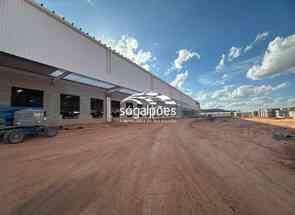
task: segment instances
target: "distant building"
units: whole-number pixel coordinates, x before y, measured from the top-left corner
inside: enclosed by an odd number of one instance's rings
[[[295,107],[289,107],[287,108],[274,108],[260,109],[257,111],[253,111],[252,114],[253,117],[266,118],[290,118],[294,117]]]
[[[201,109],[200,116],[205,117],[221,118],[234,117],[234,111],[230,111],[222,109],[203,109],[202,111]]]
[[[242,118],[251,118],[253,116],[252,112],[242,112],[241,115]]]
[[[287,108],[282,108],[278,110],[276,110],[276,116],[274,117],[279,118],[289,118],[289,109]]]
[[[293,119],[295,119],[295,111],[290,111],[289,113],[289,117]]]
[[[254,116],[252,117],[258,117],[259,115],[259,111],[253,111],[252,115]]]
[[[290,107],[288,111],[289,118],[295,119],[295,107]]]

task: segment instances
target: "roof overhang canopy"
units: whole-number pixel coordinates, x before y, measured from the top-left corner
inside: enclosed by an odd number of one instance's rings
[[[119,86],[115,84],[92,78],[61,69],[50,66],[19,57],[2,52],[0,52],[0,67],[6,67],[22,71],[23,72],[31,73],[39,75],[46,77],[52,78],[53,81],[60,80],[64,80],[73,82],[89,86],[100,88],[104,90],[108,93],[117,92],[131,95],[138,92],[134,90]]]

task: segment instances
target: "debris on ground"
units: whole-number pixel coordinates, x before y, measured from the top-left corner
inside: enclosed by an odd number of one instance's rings
[[[294,133],[289,131],[276,131],[278,132],[274,132],[273,135],[273,139],[280,140],[291,141],[295,141],[295,131]]]
[[[75,130],[84,129],[84,126],[79,125],[77,126],[73,125],[75,126],[67,126],[63,127],[63,130]]]

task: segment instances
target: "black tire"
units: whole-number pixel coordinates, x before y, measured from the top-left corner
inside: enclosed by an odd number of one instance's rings
[[[16,129],[18,130],[13,130],[7,131],[4,135],[4,142],[8,143],[9,144],[18,144],[23,142],[25,136],[24,132],[20,129]]]
[[[47,127],[46,129],[45,127],[44,134],[48,137],[53,137],[57,135],[58,133],[58,128],[54,127]]]

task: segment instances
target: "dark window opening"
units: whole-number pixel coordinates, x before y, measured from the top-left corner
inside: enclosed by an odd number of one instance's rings
[[[63,119],[76,119],[79,117],[80,111],[80,97],[78,96],[61,94],[60,97],[60,114],[62,115]]]
[[[37,90],[28,89],[15,87],[12,87],[11,98],[11,106],[24,107],[31,107],[42,108],[43,106],[43,91]]]
[[[133,103],[126,103],[126,108],[133,108]]]
[[[128,102],[127,104],[126,102],[126,108],[130,108],[133,109],[133,103]],[[127,117],[132,117],[132,114],[127,114]]]
[[[112,117],[116,118],[120,117],[120,102],[118,101],[111,101],[111,107]]]
[[[91,98],[91,114],[93,118],[102,118],[103,116],[103,100],[99,99]]]

